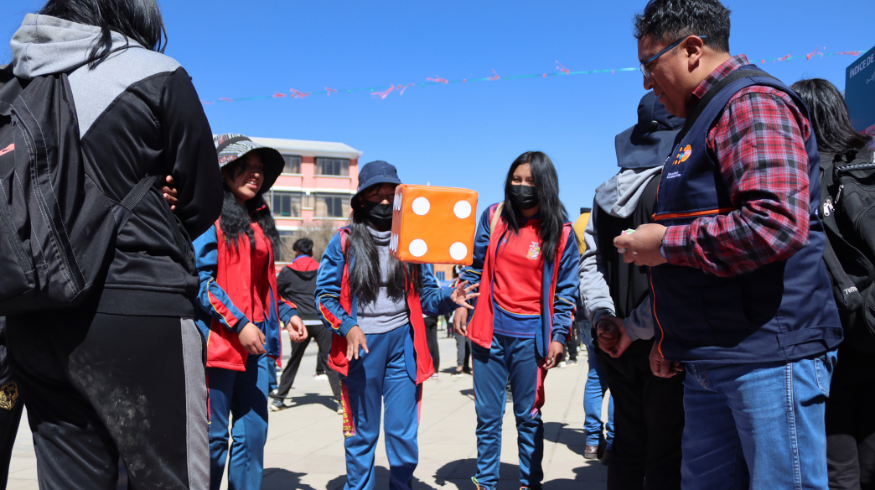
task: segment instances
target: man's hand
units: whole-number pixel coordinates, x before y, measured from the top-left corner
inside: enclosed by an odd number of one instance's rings
[[[480,296],[480,293],[472,293],[473,290],[479,287],[479,283],[476,283],[469,286],[467,280],[457,284],[452,293],[451,299],[463,308],[470,309],[474,309],[474,307],[467,303],[467,300]]]
[[[308,335],[308,332],[302,321],[298,315],[294,315],[290,319],[286,329],[292,342],[301,342],[307,339]]]
[[[623,320],[610,315],[603,315],[597,326],[597,339],[599,348],[613,358],[618,358],[626,351],[633,341],[627,335]]]
[[[640,266],[657,266],[668,262],[659,252],[663,237],[666,231],[666,227],[658,224],[651,223],[641,225],[632,233],[622,233],[614,239],[613,243],[619,250],[626,249],[622,256],[625,263],[634,263]]]
[[[554,368],[558,364],[558,360],[562,357],[564,350],[564,344],[560,342],[556,341],[551,341],[548,351],[547,357],[544,365],[545,369],[549,369]]]
[[[266,353],[264,346],[266,343],[266,339],[264,333],[254,324],[250,322],[243,327],[238,334],[238,337],[241,344],[249,354],[257,355]]]
[[[683,366],[678,362],[666,360],[658,350],[658,342],[655,341],[652,348],[649,358],[651,370],[655,376],[666,378],[670,378],[674,376],[679,372],[683,371]]]
[[[346,355],[348,360],[359,359],[359,348],[364,349],[365,353],[369,353],[366,342],[366,336],[358,325],[351,328],[346,335],[347,343],[347,351]]]
[[[172,176],[168,175],[165,180],[167,184],[166,186],[162,187],[161,191],[164,198],[170,206],[171,210],[175,212],[176,208],[176,204],[178,200],[178,190],[174,186],[174,180]]]
[[[453,318],[453,322],[454,330],[456,334],[462,335],[467,337],[467,331],[468,311],[465,307],[460,307],[455,310]]]

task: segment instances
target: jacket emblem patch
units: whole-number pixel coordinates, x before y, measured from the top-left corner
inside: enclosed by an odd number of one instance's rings
[[[541,250],[540,245],[536,242],[531,242],[527,254],[527,258],[533,260],[537,260],[540,255]]]
[[[691,145],[687,145],[687,146],[679,151],[674,160],[673,164],[676,165],[684,162],[691,156],[692,150]]]
[[[0,151],[0,156],[1,156],[7,153],[14,151],[15,147],[15,144],[13,143],[9,145],[1,150]]]

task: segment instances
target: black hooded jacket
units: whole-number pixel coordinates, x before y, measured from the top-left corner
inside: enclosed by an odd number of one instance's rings
[[[295,261],[284,268],[277,278],[277,287],[280,294],[283,298],[295,304],[298,314],[302,320],[319,320],[315,297],[316,281],[319,263],[308,256],[300,256]]]

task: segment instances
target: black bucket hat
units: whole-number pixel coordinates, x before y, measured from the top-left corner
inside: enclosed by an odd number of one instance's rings
[[[258,152],[264,166],[264,181],[257,195],[261,195],[272,187],[283,170],[285,162],[280,152],[273,148],[258,144],[242,134],[227,133],[214,136],[214,143],[216,148],[220,170],[252,151]]]
[[[684,124],[684,119],[678,118],[668,112],[652,91],[645,94],[640,101],[638,108],[638,123],[615,137],[615,144],[618,166],[624,168],[647,168],[662,165],[673,149],[675,138]]]
[[[357,192],[351,200],[351,206],[357,206],[358,198],[363,191],[376,184],[388,183],[397,184],[402,184],[397,174],[397,169],[392,165],[384,161],[379,160],[366,163],[359,172],[359,182]]]

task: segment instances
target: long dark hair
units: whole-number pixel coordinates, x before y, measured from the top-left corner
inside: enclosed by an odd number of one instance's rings
[[[521,224],[522,212],[513,202],[510,197],[512,186],[513,174],[517,167],[526,163],[530,164],[533,177],[535,190],[540,202],[540,236],[543,244],[542,249],[542,255],[547,263],[553,261],[559,245],[564,224],[568,221],[568,215],[558,196],[559,192],[558,175],[550,158],[542,152],[536,151],[523,153],[512,164],[507,174],[505,185],[505,199],[502,213],[502,217],[514,233],[518,233]]]
[[[254,198],[250,199],[244,204],[238,201],[223,179],[223,188],[224,196],[220,224],[226,243],[232,244],[238,249],[238,240],[241,234],[248,236],[251,249],[255,246],[254,233],[250,223],[257,223],[261,228],[264,234],[271,242],[274,258],[281,250],[281,239],[270,209],[261,196],[266,189],[261,189]],[[242,158],[223,168],[223,172],[236,173]]]
[[[851,123],[846,104],[838,89],[830,82],[823,79],[816,78],[800,80],[792,85],[791,89],[797,93],[809,109],[809,114],[818,145],[818,151],[825,153],[842,153],[848,150],[861,148],[871,141],[872,137],[856,131]]]
[[[39,13],[59,18],[75,23],[101,27],[101,38],[94,44],[88,60],[91,66],[110,53],[112,46],[111,31],[117,32],[149,49],[163,53],[168,39],[162,16],[156,0],[48,0]]]
[[[348,252],[352,252],[355,259],[349,273],[349,281],[351,290],[359,300],[365,303],[372,303],[376,301],[378,292],[381,285],[381,273],[379,251],[372,235],[368,230],[367,217],[363,208],[354,205],[351,217],[349,243]],[[421,289],[422,282],[421,275],[421,266],[416,264],[408,264],[400,261],[390,254],[389,259],[389,272],[388,295],[395,300],[399,300],[405,296],[407,281],[411,283],[417,294]]]

